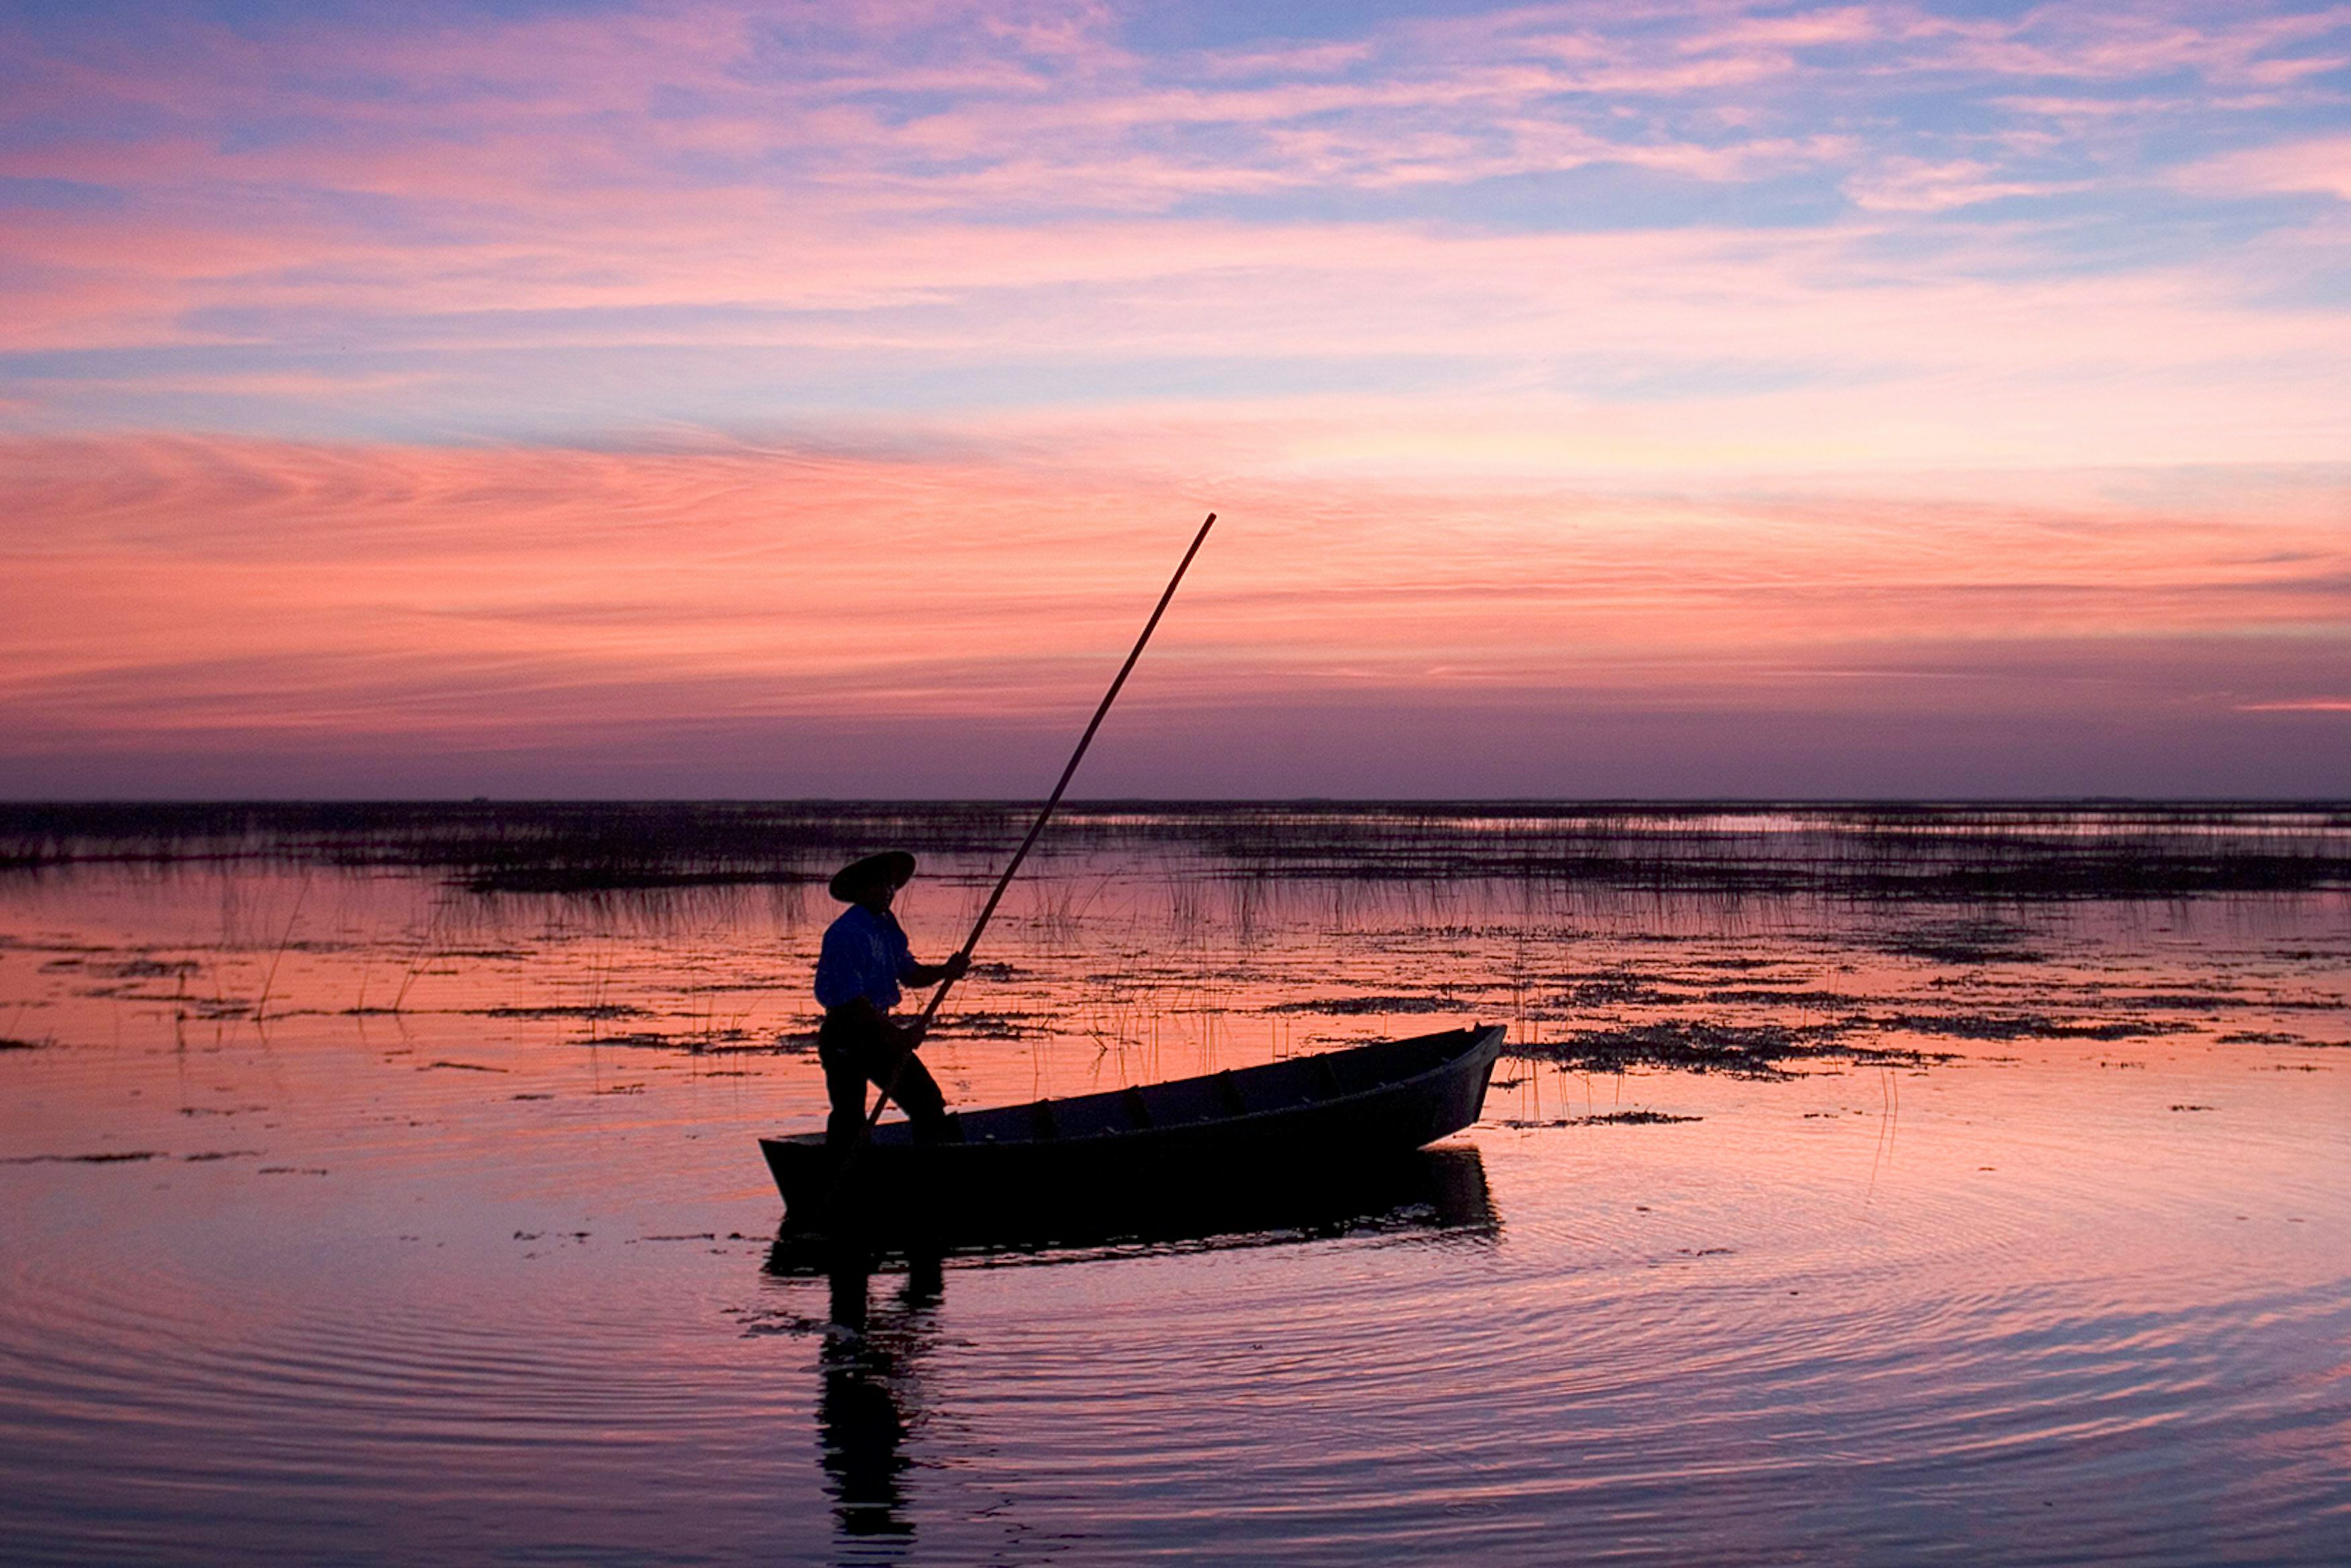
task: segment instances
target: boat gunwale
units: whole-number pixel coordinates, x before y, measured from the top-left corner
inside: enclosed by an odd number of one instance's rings
[[[1071,1136],[1035,1137],[921,1145],[895,1140],[869,1144],[874,1150],[920,1150],[927,1156],[953,1151],[1002,1151],[1010,1149],[1067,1147],[1113,1140],[1129,1142],[1212,1129],[1234,1129],[1253,1122],[1335,1109],[1399,1091],[1451,1071],[1481,1050],[1489,1038],[1506,1033],[1506,1025],[1475,1023],[1458,1029],[1378,1041],[1258,1065],[1270,1067],[1313,1060],[1315,1055],[1334,1056],[1459,1034],[1470,1037],[1465,1048],[1421,1071],[1332,1097],[1163,1126],[1131,1128],[1109,1127]],[[820,1131],[758,1138],[763,1147],[822,1150],[827,1134]],[[1214,1082],[1220,1073],[1163,1081],[1163,1084],[1129,1086],[1139,1089]],[[1071,1103],[1047,1100],[1007,1106],[981,1108],[989,1112],[1021,1112],[1038,1105]],[[1099,1091],[1113,1097],[1129,1090]],[[906,1125],[900,1122],[888,1124],[894,1129]]]

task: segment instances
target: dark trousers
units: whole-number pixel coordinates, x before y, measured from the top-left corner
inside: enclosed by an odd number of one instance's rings
[[[938,1143],[952,1137],[943,1093],[923,1062],[904,1043],[899,1030],[864,1009],[828,1011],[819,1031],[818,1048],[831,1106],[827,1126],[828,1145],[841,1148],[855,1142],[867,1111],[865,1085],[890,1087],[893,1098],[906,1112],[918,1143]]]

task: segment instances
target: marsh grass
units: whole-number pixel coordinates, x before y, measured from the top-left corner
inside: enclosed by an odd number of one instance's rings
[[[1804,804],[1095,802],[1064,806],[1040,852],[1047,857],[1159,852],[1207,866],[1242,889],[1284,881],[1448,883],[1478,880],[1603,887],[1629,892],[1833,894],[1954,901],[2150,898],[2351,887],[2351,807],[2342,803]],[[998,863],[1018,840],[1032,808],[1022,802],[380,802],[0,806],[0,870],[32,875],[89,864],[166,866],[197,862],[427,867],[477,894],[570,894],[758,884],[800,889],[876,845]]]
[[[1013,890],[978,972],[940,1020],[942,1038],[1015,1045],[1045,1071],[1139,1082],[1435,1028],[1455,1017],[1508,1023],[1513,1053],[1572,1075],[1680,1071],[1762,1080],[1871,1067],[1900,1072],[1987,1042],[2126,1042],[2241,1022],[2283,1045],[2288,1011],[2340,1008],[2337,987],[2189,970],[2158,985],[2083,968],[2084,936],[2112,925],[2160,946],[2186,907],[2262,929],[2265,909],[2339,910],[2351,857],[2351,810],[2312,807],[1577,807],[1486,805],[1075,807]],[[813,1017],[805,966],[831,904],[812,880],[855,852],[905,842],[927,858],[902,908],[925,955],[958,938],[1026,822],[1023,806],[715,805],[0,808],[0,839],[30,896],[80,874],[171,888],[198,910],[217,895],[221,940],[200,954],[57,952],[83,998],[168,1004],[177,1029],[313,1010],[550,1026],[507,1035],[690,1058],[804,1052]],[[2303,971],[2325,960],[2301,915],[2258,952]],[[336,994],[319,998],[321,931],[357,942]],[[2262,862],[2270,885],[2240,897],[2211,894],[2214,878]],[[2101,906],[2092,869],[2129,862]],[[537,892],[506,871],[559,871]]]

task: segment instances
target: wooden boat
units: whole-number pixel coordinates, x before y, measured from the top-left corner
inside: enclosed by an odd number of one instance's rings
[[[1499,1025],[1457,1030],[1119,1091],[960,1113],[961,1143],[917,1145],[904,1121],[884,1122],[844,1166],[820,1133],[760,1140],[786,1207],[787,1232],[924,1234],[938,1240],[1137,1234],[1180,1224],[1186,1209],[1228,1209],[1277,1185],[1288,1197],[1316,1191],[1336,1193],[1477,1120],[1506,1032]]]

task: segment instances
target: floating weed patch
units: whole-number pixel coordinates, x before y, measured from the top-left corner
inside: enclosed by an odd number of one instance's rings
[[[2047,962],[2046,956],[2022,945],[2020,933],[2007,926],[1978,922],[1967,922],[1915,928],[1892,935],[1881,943],[1881,949],[1895,956],[1919,958],[1954,967],[1971,967],[1988,964],[2036,964]]]
[[[1846,1039],[1846,1024],[1786,1025],[1741,1025],[1703,1020],[1666,1019],[1621,1028],[1576,1031],[1559,1040],[1508,1048],[1512,1056],[1547,1061],[1581,1071],[1615,1072],[1636,1067],[1660,1067],[1759,1079],[1792,1077],[1782,1062],[1836,1060],[1875,1065],[1918,1065],[1949,1057],[1915,1051],[1859,1045]]]
[[[935,1039],[967,1037],[1008,1040],[1033,1038],[1045,1034],[1048,1030],[1028,1016],[1004,1013],[971,1012],[955,1016],[935,1030]],[[814,1045],[812,1035],[809,1044]]]
[[[1431,997],[1369,996],[1275,1003],[1262,1009],[1267,1014],[1310,1014],[1332,1016],[1451,1013],[1466,1010],[1470,1005],[1455,999]]]
[[[1701,1116],[1676,1114],[1645,1110],[1631,1110],[1614,1113],[1548,1119],[1504,1119],[1495,1124],[1503,1127],[1520,1130],[1604,1125],[1655,1125],[1693,1123],[1703,1120]]]
[[[1816,989],[1805,990],[1748,988],[1718,989],[1700,992],[1687,999],[1717,1006],[1747,1005],[1851,1009],[1861,1005],[1865,998],[1844,993]]]
[[[86,973],[119,979],[166,978],[200,973],[203,967],[197,960],[162,961],[143,957],[107,962],[92,962],[87,966]]]
[[[1573,1118],[1573,1125],[1648,1125],[1693,1123],[1703,1120],[1701,1116],[1668,1113],[1646,1110],[1632,1110]]]
[[[0,1158],[0,1164],[14,1165],[54,1164],[81,1164],[99,1165],[144,1162],[166,1156],[160,1151],[129,1151],[125,1152],[106,1152],[73,1155],[47,1154]]]
[[[2004,1041],[2031,1039],[2114,1040],[2191,1032],[2197,1026],[2178,1020],[2064,1022],[2043,1016],[2014,1014],[1939,1014],[1905,1013],[1854,1020],[1859,1024],[1886,1031],[1932,1035],[1959,1040]]]
[[[504,1006],[463,1010],[470,1016],[514,1019],[569,1019],[596,1020],[642,1017],[646,1016],[646,1009],[617,1002],[582,1005]]]
[[[1646,980],[1625,976],[1610,976],[1580,982],[1550,998],[1548,1006],[1588,1008],[1630,1005],[1660,1005],[1677,999]]]

